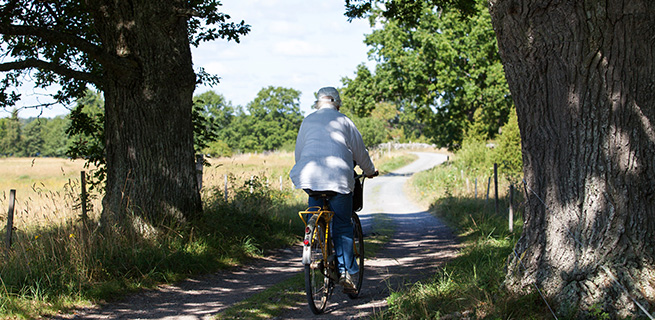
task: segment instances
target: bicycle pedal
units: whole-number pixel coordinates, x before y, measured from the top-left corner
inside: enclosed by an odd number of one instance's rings
[[[323,264],[321,260],[317,261],[315,261],[310,264],[310,268],[313,269],[318,269],[322,270],[323,268]]]

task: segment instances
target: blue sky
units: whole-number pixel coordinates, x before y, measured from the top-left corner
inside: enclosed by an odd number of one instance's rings
[[[301,110],[307,115],[314,100],[313,93],[323,86],[340,86],[342,77],[353,77],[357,65],[361,63],[371,64],[367,59],[367,48],[363,42],[365,35],[371,33],[367,20],[355,20],[350,23],[344,15],[344,0],[224,0],[222,9],[236,21],[244,20],[251,25],[251,32],[241,39],[241,43],[219,40],[209,43],[203,43],[197,48],[192,48],[194,68],[203,67],[207,72],[221,76],[221,83],[213,88],[197,87],[196,94],[212,90],[224,95],[234,105],[244,106],[254,99],[259,90],[268,86],[279,86],[299,90],[302,94],[300,98]],[[69,113],[67,109],[60,106],[43,110],[42,117],[49,117]],[[33,104],[38,95],[31,89],[22,89],[27,104]],[[24,118],[38,115],[40,111],[30,109],[20,110],[19,116]],[[0,117],[7,117],[9,112],[0,110]]]

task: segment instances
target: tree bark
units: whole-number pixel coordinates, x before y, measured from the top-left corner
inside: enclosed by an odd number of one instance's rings
[[[490,9],[509,86],[515,101],[522,139],[524,173],[528,191],[528,205],[525,212],[523,233],[509,259],[506,287],[515,293],[534,289],[535,284],[555,304],[558,313],[584,318],[593,309],[601,308],[613,317],[645,316],[639,305],[652,310],[655,299],[655,127],[655,2],[649,0],[613,1],[490,0]]]
[[[151,225],[159,225],[163,223],[176,223],[201,211],[201,202],[196,180],[192,122],[192,98],[196,80],[192,65],[187,22],[187,17],[177,14],[185,1],[150,1],[146,0],[124,1],[88,0],[99,36],[106,52],[127,63],[119,65],[103,65],[104,73],[106,161],[107,165],[106,192],[103,202],[102,223],[106,225],[131,221],[130,217],[137,217]]]

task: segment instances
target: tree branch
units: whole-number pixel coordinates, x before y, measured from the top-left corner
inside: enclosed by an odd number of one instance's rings
[[[20,36],[35,36],[40,38],[47,42],[55,44],[64,43],[72,46],[82,51],[87,53],[97,59],[97,57],[103,54],[102,49],[98,46],[79,37],[73,35],[60,32],[41,27],[15,25],[9,24],[0,24],[0,33],[2,34]]]
[[[198,11],[193,9],[189,9],[177,8],[178,7],[174,8],[176,13],[181,16],[192,17],[202,17],[202,13],[201,13]]]
[[[73,70],[64,66],[40,60],[36,59],[28,59],[24,60],[5,63],[0,63],[0,72],[4,72],[14,70],[37,68],[54,72],[61,75],[75,79],[84,81],[95,84],[100,87],[102,87],[102,79],[93,75],[90,73]]]
[[[0,24],[0,34],[19,36],[35,36],[45,41],[54,45],[61,43],[66,44],[78,49],[83,52],[87,53],[91,58],[108,68],[119,68],[129,70],[135,67],[135,63],[127,59],[123,59],[111,55],[107,53],[99,46],[77,36],[56,31],[41,27],[12,25],[10,24]]]

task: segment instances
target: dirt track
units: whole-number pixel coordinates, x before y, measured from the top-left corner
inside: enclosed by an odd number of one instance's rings
[[[439,265],[456,254],[457,244],[453,235],[445,225],[406,197],[404,191],[404,184],[413,173],[438,165],[446,159],[445,155],[430,153],[417,153],[419,160],[390,174],[365,181],[364,209],[360,214],[365,234],[373,232],[372,216],[376,214],[387,214],[396,226],[393,238],[375,258],[366,260],[364,286],[358,299],[352,300],[338,291],[331,299],[325,314],[319,318],[346,319],[367,316],[385,307],[390,288],[397,289],[433,274]],[[80,310],[74,314],[60,316],[55,319],[208,319],[231,305],[267,288],[271,285],[287,279],[301,271],[300,246],[279,251],[246,267],[188,280],[172,286],[163,286],[157,290],[153,290],[130,296],[121,302],[101,307]],[[305,304],[301,304],[278,318],[283,319],[306,319],[315,317]]]

